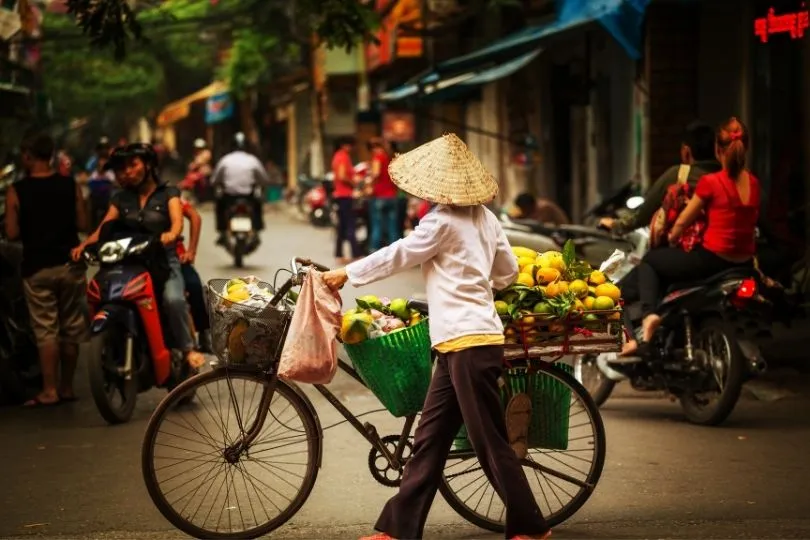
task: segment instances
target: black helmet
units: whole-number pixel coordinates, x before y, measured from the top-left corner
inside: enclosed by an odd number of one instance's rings
[[[117,170],[123,168],[128,160],[133,157],[137,157],[141,159],[148,170],[152,171],[153,175],[158,163],[158,157],[152,145],[147,143],[134,143],[114,149],[109,159],[104,169]]]

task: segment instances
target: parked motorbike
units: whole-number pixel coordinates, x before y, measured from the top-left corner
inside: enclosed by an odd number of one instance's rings
[[[254,196],[236,197],[226,209],[225,216],[227,225],[224,246],[233,257],[235,267],[241,269],[244,265],[244,257],[254,252],[258,247],[260,243],[259,231],[254,227],[254,207],[256,198],[260,198],[260,193],[254,193]]]
[[[325,181],[309,190],[305,197],[305,203],[310,223],[314,226],[319,227],[328,227],[332,225],[332,217],[334,213],[334,202],[331,196],[331,183]]]
[[[666,391],[679,399],[688,421],[701,425],[719,425],[730,415],[736,405],[744,382],[767,369],[756,341],[769,333],[769,301],[761,294],[758,273],[752,269],[733,269],[694,283],[682,283],[671,286],[659,308],[663,323],[643,357],[621,357],[615,353],[577,356],[574,360],[575,375],[588,389],[597,404],[601,406],[610,396],[617,382],[628,379],[634,389],[641,391]],[[649,238],[648,229],[634,231],[637,246],[611,275],[619,283],[638,263],[644,255]],[[639,304],[624,307],[638,333],[641,328],[641,316]]]
[[[125,423],[132,417],[138,394],[154,387],[172,389],[195,373],[186,361],[182,352],[168,349],[164,341],[165,318],[159,309],[162,285],[168,276],[165,248],[155,236],[116,221],[105,224],[98,243],[87,247],[84,259],[91,264],[98,264],[100,268],[88,285],[87,295],[92,315],[90,344],[86,353],[91,393],[101,416],[110,424]]]

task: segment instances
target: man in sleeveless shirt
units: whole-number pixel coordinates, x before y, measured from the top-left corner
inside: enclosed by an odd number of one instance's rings
[[[87,228],[87,215],[80,188],[72,177],[60,175],[52,166],[55,150],[54,142],[48,135],[36,135],[25,140],[21,148],[22,160],[27,175],[8,189],[5,231],[10,240],[21,240],[23,248],[22,273],[31,323],[37,343],[43,379],[42,391],[26,403],[26,407],[48,406],[76,399],[73,384],[80,342],[86,338],[87,326],[85,301],[86,279],[84,266],[71,264],[71,249],[78,244],[78,232]]]

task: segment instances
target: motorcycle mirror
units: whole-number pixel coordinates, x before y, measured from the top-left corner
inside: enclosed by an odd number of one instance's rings
[[[629,198],[626,202],[626,207],[631,210],[633,210],[641,206],[644,202],[644,198],[640,196],[634,196]]]

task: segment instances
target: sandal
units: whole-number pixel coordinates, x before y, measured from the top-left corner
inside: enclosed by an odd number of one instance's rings
[[[35,396],[35,397],[25,402],[22,407],[26,409],[35,409],[52,407],[60,405],[62,402],[61,398],[51,402],[45,402],[40,399],[40,396]]]
[[[525,458],[528,452],[528,436],[530,421],[532,410],[532,405],[530,397],[524,393],[520,393],[513,396],[509,401],[506,408],[506,423],[508,440],[517,457],[521,460]]]

